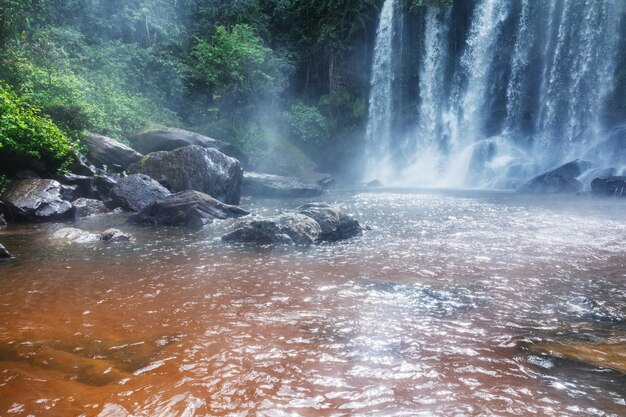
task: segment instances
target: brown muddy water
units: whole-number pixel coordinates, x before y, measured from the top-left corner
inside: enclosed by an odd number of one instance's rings
[[[124,225],[124,216],[113,215],[80,222],[78,227],[94,231],[117,225],[135,236],[134,244],[117,246],[64,244],[48,239],[60,225],[19,226],[0,231],[0,240],[18,259],[0,266],[0,416],[583,416],[626,416],[626,206],[615,201],[522,197],[506,193],[402,191],[384,191],[373,193],[336,193],[323,199],[336,202],[373,229],[359,239],[320,247],[264,249],[224,245],[218,237],[233,225],[225,221],[195,233],[173,229],[136,229]],[[299,205],[304,201],[244,201],[244,207],[263,215]]]

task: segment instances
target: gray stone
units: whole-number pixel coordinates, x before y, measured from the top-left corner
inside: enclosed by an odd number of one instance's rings
[[[125,145],[115,140],[101,135],[91,134],[82,139],[88,150],[88,156],[91,161],[101,168],[105,166],[115,171],[121,172],[129,167],[132,164],[139,161],[142,157],[140,153]]]
[[[201,229],[204,225],[212,223],[216,219],[222,219],[235,218],[249,215],[249,213],[235,206],[225,204],[210,196],[197,191],[189,190],[174,194],[157,201],[146,207],[137,214],[130,217],[128,221],[135,224],[142,225],[187,227],[194,229]]]
[[[225,242],[247,243],[261,245],[309,245],[314,243],[329,242],[347,239],[361,235],[363,230],[357,221],[342,213],[338,207],[331,205],[319,203],[302,206],[293,211],[268,218],[255,219],[242,224],[234,231],[222,237]]]
[[[312,183],[307,183],[294,177],[289,177],[251,172],[244,172],[243,187],[242,191],[243,195],[271,198],[289,198],[312,197],[323,195],[323,189],[318,184]]]
[[[191,145],[195,145],[207,148],[214,148],[225,154],[238,160],[245,166],[249,159],[234,145],[196,133],[176,128],[160,128],[158,129],[148,130],[134,134],[130,138],[133,145],[138,151],[146,154],[162,151],[170,151]]]
[[[146,155],[140,162],[129,167],[129,172],[145,174],[159,181],[164,181],[169,185],[171,192],[179,192],[189,190],[196,190],[207,194],[227,204],[239,204],[240,200],[243,176],[243,171],[239,162],[235,159],[227,156],[215,149],[192,145],[167,152],[157,152]]]
[[[72,204],[76,211],[76,215],[81,218],[84,218],[106,213],[109,211],[106,205],[102,201],[94,199],[79,198],[79,199],[73,201]]]
[[[99,240],[99,236],[95,234],[88,232],[75,228],[63,228],[56,231],[51,237],[51,239],[58,240],[62,240],[66,241],[70,243],[77,243],[81,244],[94,242]]]
[[[115,202],[125,209],[136,212],[140,211],[145,207],[162,198],[169,196],[171,193],[158,182],[146,175],[140,174],[133,174],[119,180],[111,191],[111,196]]]
[[[0,197],[8,218],[18,221],[54,221],[72,219],[74,216],[74,210],[71,204],[67,201],[63,199],[63,188],[61,184],[55,180],[45,179],[31,179],[13,182]]]
[[[112,228],[105,231],[99,237],[103,242],[108,243],[126,243],[131,241],[131,236],[121,231],[122,230]]]
[[[577,178],[593,167],[593,163],[585,160],[575,160],[538,176],[527,182],[518,189],[518,193],[541,194],[574,194],[583,190],[583,184]]]
[[[594,196],[626,198],[626,176],[608,176],[594,179],[591,184],[592,192]]]

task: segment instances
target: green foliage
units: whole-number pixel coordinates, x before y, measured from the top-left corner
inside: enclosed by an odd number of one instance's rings
[[[326,145],[329,142],[328,121],[324,115],[322,115],[318,108],[299,103],[292,106],[291,110],[285,115],[290,129],[291,136],[298,141],[308,145],[313,145],[319,147]]]
[[[48,118],[42,115],[39,110],[27,104],[21,99],[7,86],[0,82],[0,154],[5,160],[24,161],[34,159],[43,160],[50,163],[56,168],[60,168],[68,159],[74,149],[73,144],[63,132]]]
[[[255,105],[264,101],[277,99],[284,89],[287,81],[286,77],[290,68],[288,63],[263,44],[262,39],[257,36],[251,26],[246,24],[237,24],[230,30],[220,25],[210,41],[198,39],[190,54],[193,60],[193,74],[195,81],[209,89],[212,93],[212,98],[218,110],[238,113],[242,115],[254,109]]]
[[[5,174],[0,174],[0,194],[2,194],[6,189],[10,183],[11,181],[8,176],[4,175]]]

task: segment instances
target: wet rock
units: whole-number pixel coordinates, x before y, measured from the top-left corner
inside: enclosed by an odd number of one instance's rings
[[[90,243],[99,240],[99,236],[95,234],[88,232],[75,228],[63,228],[56,231],[51,237],[51,239],[56,240],[62,240],[67,241],[71,243],[80,243],[78,244]]]
[[[321,233],[317,240],[320,241],[336,241],[350,239],[362,235],[363,230],[358,221],[342,212],[340,208],[336,206],[320,203],[312,203],[297,208],[296,212],[303,214],[315,220],[321,226]]]
[[[550,171],[533,178],[518,189],[518,193],[543,194],[574,194],[583,190],[583,184],[577,178],[586,171],[592,168],[593,163],[585,160],[576,160]]]
[[[2,214],[0,214],[0,229],[6,227],[7,225],[7,223]]]
[[[328,174],[320,174],[316,180],[316,184],[320,186],[322,189],[326,190],[331,188],[335,186],[336,184],[336,180],[332,175]]]
[[[571,360],[602,368],[608,368],[626,374],[626,344],[618,342],[614,343],[600,343],[596,344],[588,343],[570,343],[564,344],[549,342],[542,342],[529,345],[528,348],[531,352],[558,358]]]
[[[1,244],[0,245],[0,261],[7,260],[13,258],[13,257],[7,249]]]
[[[215,149],[192,145],[167,152],[157,152],[146,155],[140,162],[129,167],[129,172],[145,174],[159,181],[164,180],[169,184],[171,192],[179,192],[187,190],[196,190],[207,194],[227,204],[239,204],[240,200],[243,176],[243,171],[240,164],[236,159],[229,157]]]
[[[294,211],[285,213],[272,217],[252,220],[245,223],[236,230],[222,237],[225,242],[249,243],[261,245],[278,245],[282,244],[295,245],[307,245],[329,241],[336,241],[351,238],[362,234],[362,229],[357,221],[342,213],[340,209],[333,205],[321,204],[309,204],[299,208]]]
[[[626,198],[626,176],[608,176],[594,179],[591,184],[592,192],[593,196],[606,197],[615,197]]]
[[[234,145],[215,139],[192,132],[175,128],[160,128],[137,133],[131,136],[130,139],[135,149],[145,154],[162,151],[170,151],[191,145],[195,145],[207,148],[215,148],[226,155],[238,160],[245,166],[249,159]]]
[[[131,236],[117,229],[112,228],[105,231],[100,235],[100,240],[106,243],[125,243],[131,241]]]
[[[61,184],[55,180],[45,179],[33,179],[29,180],[20,180],[12,183],[0,197],[8,218],[18,221],[54,221],[72,219],[74,216],[74,210],[71,204],[63,198],[63,188]]]
[[[73,193],[74,191],[74,199],[83,198],[94,198],[98,197],[98,193],[95,189],[94,182],[94,177],[92,176],[77,175],[77,174],[68,173],[57,176],[55,179],[65,186],[71,186],[75,187]]]
[[[80,218],[84,218],[106,213],[109,211],[106,205],[102,201],[94,199],[79,198],[73,201],[72,205],[76,211],[76,215]]]
[[[140,174],[133,174],[119,180],[111,191],[111,196],[115,202],[125,209],[136,212],[140,211],[145,207],[154,202],[171,194],[169,191],[158,182],[146,175]]]
[[[139,161],[142,157],[140,153],[125,145],[115,140],[101,135],[91,134],[82,139],[88,150],[88,156],[91,161],[101,168],[105,166],[110,169],[120,172],[124,171],[132,164]]]
[[[323,194],[323,189],[317,184],[304,182],[296,178],[275,175],[250,172],[244,173],[242,193],[245,195],[272,198],[294,198],[319,196]]]
[[[96,174],[95,167],[91,165],[85,156],[74,151],[73,157],[73,161],[69,167],[69,171],[74,174],[84,176],[92,177]]]
[[[383,183],[378,180],[372,180],[366,184],[366,187],[371,188],[379,188],[383,187]]]
[[[197,191],[189,190],[174,194],[157,201],[146,207],[137,214],[129,218],[129,222],[140,225],[167,226],[188,227],[194,229],[202,228],[204,225],[212,223],[214,219],[222,219],[242,217],[250,214],[236,206],[228,205],[206,194]]]
[[[278,245],[282,244],[297,245],[309,245],[314,243],[322,233],[320,225],[310,217],[299,213],[286,213],[267,219],[254,220],[249,222],[233,232],[222,237],[225,242],[251,243],[261,245]]]

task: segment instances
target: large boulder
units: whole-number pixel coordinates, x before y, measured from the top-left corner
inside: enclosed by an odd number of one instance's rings
[[[288,198],[311,197],[323,195],[322,187],[314,183],[307,183],[294,177],[289,177],[251,172],[245,172],[243,179],[243,186],[242,193],[245,195],[272,198]]]
[[[296,210],[268,218],[256,219],[249,221],[241,225],[234,231],[222,237],[225,242],[247,243],[261,245],[307,245],[329,241],[335,241],[347,239],[361,235],[363,230],[357,221],[346,215],[337,207],[332,205],[318,203],[302,206]]]
[[[95,178],[92,176],[79,175],[70,173],[66,173],[57,176],[55,179],[64,185],[74,187],[74,192],[75,198],[98,198],[98,194],[95,188]]]
[[[206,194],[197,191],[189,190],[174,194],[157,201],[146,207],[137,214],[130,217],[129,222],[140,225],[165,226],[188,227],[194,229],[201,229],[204,225],[212,223],[214,219],[222,219],[235,218],[249,215],[249,213],[235,206],[228,205]]]
[[[116,203],[124,209],[137,212],[152,203],[171,194],[168,190],[159,183],[146,175],[140,174],[133,174],[119,180],[111,191],[111,196]]]
[[[101,168],[105,166],[115,171],[121,172],[127,169],[132,164],[139,161],[142,157],[141,154],[129,147],[113,139],[101,135],[91,134],[82,139],[88,150],[88,157],[95,165]]]
[[[592,192],[593,196],[617,197],[626,198],[626,176],[608,176],[594,179],[591,184]]]
[[[74,209],[70,203],[63,198],[64,188],[60,183],[54,180],[46,179],[32,179],[28,180],[21,180],[13,182],[0,197],[7,217],[17,221],[54,221],[74,219]]]
[[[72,204],[76,212],[76,216],[80,218],[85,218],[97,215],[106,213],[109,211],[107,206],[102,201],[94,199],[79,198],[73,201]]]
[[[2,245],[0,243],[0,261],[7,260],[12,258],[12,256],[8,250]]]
[[[162,128],[139,132],[131,136],[130,140],[135,148],[140,152],[145,154],[162,151],[170,151],[191,145],[195,145],[207,148],[213,148],[217,149],[224,154],[239,160],[242,164],[246,165],[248,161],[247,157],[234,145],[196,133],[176,128]]]
[[[593,167],[593,163],[585,160],[575,160],[538,176],[527,182],[518,189],[518,193],[547,194],[574,194],[583,190],[583,184],[577,178]]]
[[[229,157],[215,149],[193,145],[170,151],[147,154],[140,162],[129,167],[129,172],[145,174],[167,185],[172,192],[179,192],[187,190],[196,190],[207,194],[227,204],[239,204],[240,200],[243,176],[243,171],[240,164],[236,159]]]

